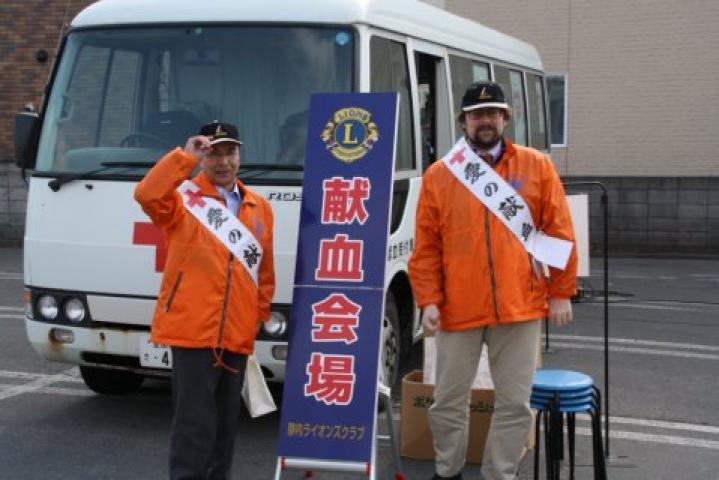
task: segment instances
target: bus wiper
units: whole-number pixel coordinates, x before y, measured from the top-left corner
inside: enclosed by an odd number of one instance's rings
[[[242,175],[243,180],[246,180],[261,176],[269,172],[280,171],[296,171],[300,172],[304,170],[303,165],[289,165],[267,164],[240,164],[239,169],[240,172],[251,172],[248,174]]]
[[[263,170],[291,171],[303,171],[303,165],[289,165],[267,164],[244,164],[240,163],[239,170],[248,170],[252,171]]]
[[[80,179],[86,178],[99,173],[114,169],[121,168],[129,169],[138,168],[150,168],[156,164],[153,162],[147,162],[115,161],[101,163],[102,168],[100,168],[68,176],[57,178],[48,182],[48,186],[52,191],[57,192],[62,185]]]

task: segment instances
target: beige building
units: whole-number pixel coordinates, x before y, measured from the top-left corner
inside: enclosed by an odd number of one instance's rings
[[[719,91],[716,79],[719,73],[719,2],[712,0],[653,0],[592,2],[585,0],[548,0],[493,2],[485,0],[424,0],[430,3],[534,44],[542,56],[546,71],[551,74],[552,157],[565,181],[599,180],[609,188],[610,222],[610,243],[612,251],[710,253],[719,254],[719,136]],[[3,72],[0,87],[0,190],[0,242],[19,242],[22,238],[26,190],[13,163],[11,129],[13,113],[29,102],[39,105],[62,26],[92,0],[11,0],[0,12],[0,25],[11,34],[0,38]],[[601,214],[596,195],[593,196],[591,229],[594,249],[601,246]],[[48,59],[35,56],[38,49],[47,51]]]
[[[610,243],[614,250],[649,252],[719,253],[719,90],[716,79],[719,74],[719,2],[704,0],[677,2],[672,0],[606,1],[548,0],[497,2],[485,0],[445,0],[444,7],[449,11],[472,19],[533,44],[542,56],[546,72],[557,75],[566,85],[566,109],[556,104],[563,98],[552,98],[553,130],[564,112],[564,127],[553,133],[552,157],[565,181],[588,179],[602,181],[610,191]],[[593,244],[601,224],[598,206],[593,205]]]

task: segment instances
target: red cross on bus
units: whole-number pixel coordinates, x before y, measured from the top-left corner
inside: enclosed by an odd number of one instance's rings
[[[155,246],[155,272],[163,272],[165,265],[167,255],[167,251],[164,237],[160,229],[153,224],[148,222],[135,222],[133,230],[133,238],[132,243],[135,245],[142,245]]]

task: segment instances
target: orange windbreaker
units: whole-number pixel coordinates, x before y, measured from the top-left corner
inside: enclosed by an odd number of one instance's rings
[[[258,289],[245,268],[186,208],[176,188],[191,175],[200,159],[177,148],[162,158],[136,187],[135,198],[152,221],[163,232],[167,246],[167,259],[153,320],[151,338],[153,342],[189,348],[213,348],[246,354],[253,353],[257,324],[269,318],[271,301],[274,293],[273,240],[273,217],[269,203],[237,181],[242,195],[242,203],[238,212],[240,221],[250,230],[261,244],[263,251],[258,278]],[[224,203],[224,199],[201,172],[193,180],[201,189],[202,195],[211,197]]]
[[[569,298],[575,294],[577,259],[575,246],[565,271],[550,268],[550,279],[548,283],[534,275],[529,255],[510,230],[463,185],[454,176],[440,160],[429,167],[424,175],[417,210],[415,247],[409,261],[409,274],[414,294],[420,308],[435,303],[440,309],[441,328],[452,332],[502,323],[517,322],[546,317],[548,308],[547,296]],[[536,227],[551,236],[574,241],[574,234],[570,213],[559,176],[550,160],[538,151],[505,141],[505,152],[494,168],[524,199],[530,209]]]

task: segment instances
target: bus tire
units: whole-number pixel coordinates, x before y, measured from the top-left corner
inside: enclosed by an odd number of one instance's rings
[[[389,387],[392,388],[398,380],[401,355],[401,332],[400,328],[399,315],[394,295],[388,290],[385,305],[385,313],[382,325],[381,334],[381,354],[380,377],[382,382]]]
[[[144,376],[125,371],[84,366],[80,366],[81,377],[88,388],[99,394],[116,395],[133,393],[138,391],[144,380]]]

